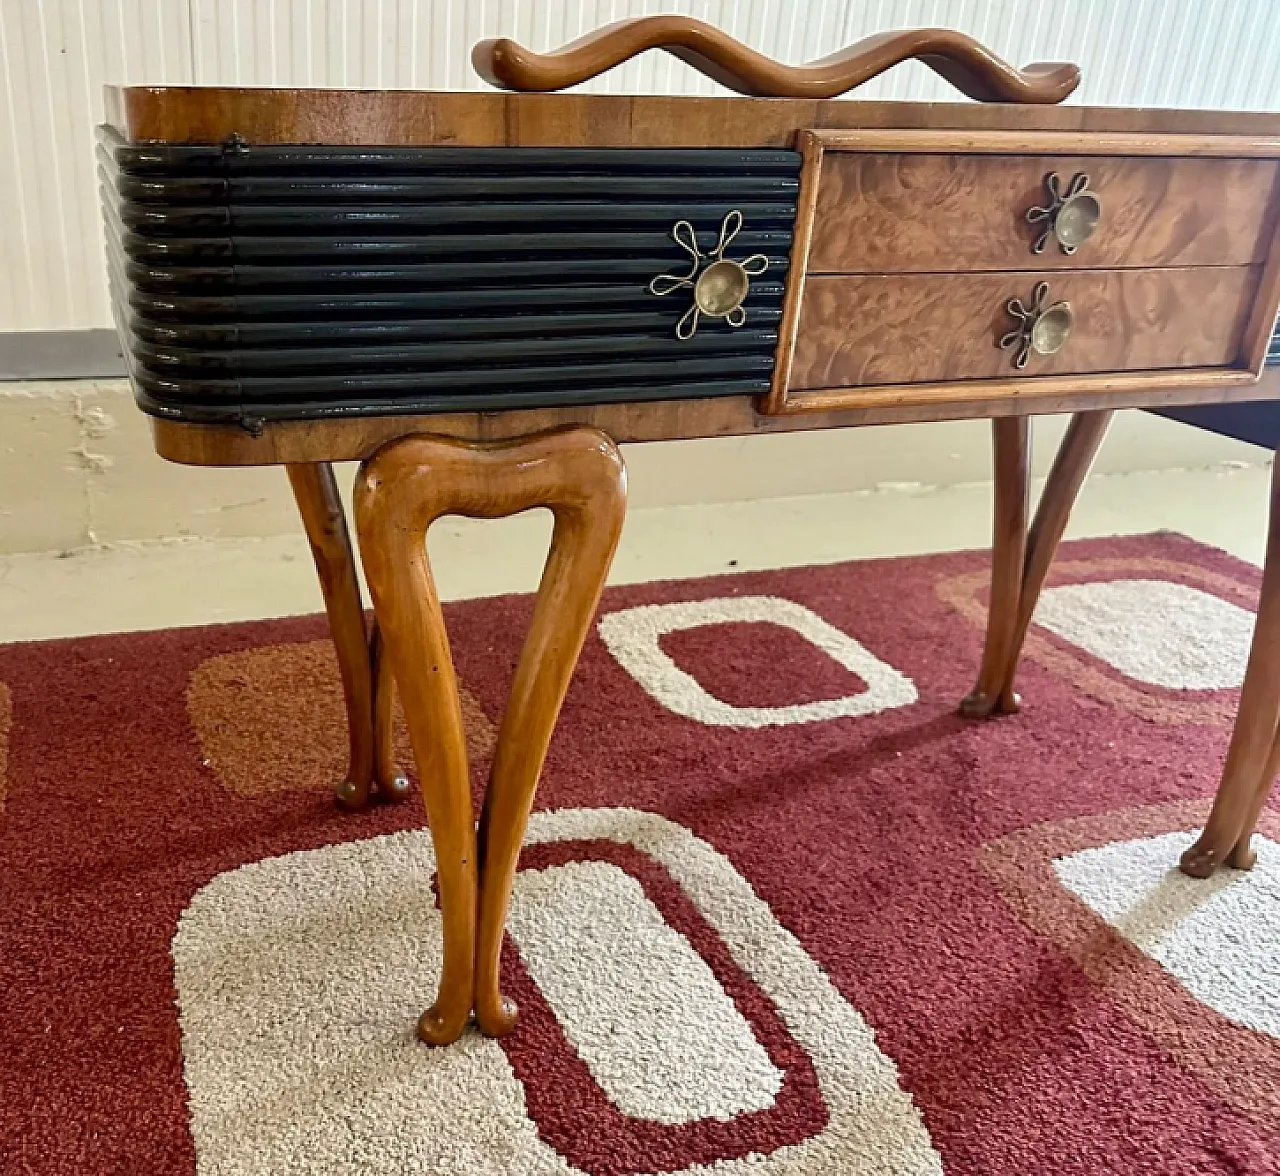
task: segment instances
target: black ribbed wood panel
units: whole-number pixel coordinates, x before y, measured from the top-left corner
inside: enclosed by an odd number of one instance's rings
[[[791,151],[714,149],[344,148],[317,146],[130,146],[104,131],[98,152],[113,299],[140,404],[156,415],[196,421],[260,421],[364,413],[459,411],[764,393],[772,373],[798,191],[799,155]],[[693,339],[677,340],[674,327],[692,301],[688,290],[657,298],[647,286],[658,273],[688,271],[691,259],[671,238],[676,221],[690,220],[705,252],[714,248],[724,216],[740,209],[744,226],[726,256],[766,255],[770,265],[752,281],[742,328],[704,316]]]

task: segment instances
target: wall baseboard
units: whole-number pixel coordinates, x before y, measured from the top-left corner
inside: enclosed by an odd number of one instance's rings
[[[126,374],[123,356],[114,328],[77,330],[0,332],[0,380],[117,378]]]

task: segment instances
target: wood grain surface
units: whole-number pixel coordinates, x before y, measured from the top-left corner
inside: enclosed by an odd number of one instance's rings
[[[1020,270],[1219,265],[1237,266],[1263,262],[1270,247],[1268,212],[1280,164],[1270,159],[1229,159],[1031,155],[898,154],[825,151],[822,159],[809,258],[809,272],[849,273]],[[1097,230],[1072,256],[1065,255],[1052,238],[1039,255],[1030,248],[1045,226],[1026,222],[1026,210],[1049,203],[1044,176],[1056,172],[1064,189],[1076,174],[1086,173],[1103,209]]]
[[[706,97],[381,91],[225,87],[107,87],[107,122],[133,142],[215,143],[237,132],[249,143],[325,143],[336,145],[576,146],[792,146],[797,131],[806,129],[921,128],[991,131],[1270,136],[1280,135],[1280,114],[1132,109],[1097,107]]]
[[[682,14],[664,14],[618,21],[592,31],[560,49],[546,53],[533,52],[508,37],[483,40],[474,46],[470,60],[479,75],[495,86],[516,92],[556,91],[584,83],[649,50],[663,49],[727,88],[744,95],[799,98],[834,98],[855,88],[906,60],[920,60],[967,96],[983,102],[1059,103],[1073,92],[1081,80],[1078,66],[1066,63],[1036,63],[1019,70],[964,33],[938,28],[908,29],[878,33],[814,62],[791,66],[761,54],[716,27]]]
[[[1025,375],[1093,373],[1193,367],[1229,367],[1236,363],[1259,272],[1258,267],[1018,273],[810,276],[806,283],[791,376],[791,388],[804,389],[997,378],[1016,374],[1009,351],[999,350],[996,341],[1016,324],[1005,309],[1010,297],[1029,303],[1036,283],[1049,282],[1049,302],[1068,301],[1076,318],[1068,343],[1054,356],[1031,355]]]

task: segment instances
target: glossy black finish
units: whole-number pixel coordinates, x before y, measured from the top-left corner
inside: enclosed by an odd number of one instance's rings
[[[317,346],[285,348],[198,350],[157,346],[141,340],[133,348],[134,356],[146,367],[157,372],[198,374],[252,372],[256,374],[367,373],[396,371],[437,373],[445,370],[494,368],[503,364],[565,360],[586,363],[606,357],[611,364],[666,358],[666,339],[642,335],[589,334],[574,338],[558,334],[544,337],[484,338],[435,342],[367,345],[361,340],[345,346],[330,346],[327,337],[314,340]],[[777,330],[743,327],[736,336],[743,357],[755,359],[760,351],[777,345]],[[686,341],[681,362],[723,354],[723,345],[717,337],[706,333]],[[726,368],[741,359],[738,355],[720,358]]]
[[[233,223],[240,235],[329,233],[356,236],[467,229],[479,232],[504,226],[507,231],[537,231],[553,225],[585,233],[602,229],[668,232],[673,211],[698,225],[717,225],[738,203],[731,200],[689,200],[674,209],[671,204],[648,201],[617,205],[595,200],[580,200],[557,205],[471,201],[431,206],[407,205],[253,205],[167,206],[131,204],[119,207],[119,219],[124,226],[159,237],[229,231]],[[796,215],[795,201],[766,201],[752,206],[751,228],[779,228],[789,232]]]
[[[318,326],[312,322],[265,321],[207,322],[195,327],[145,319],[135,314],[129,317],[128,330],[140,341],[172,349],[242,346],[256,348],[315,346],[333,347],[351,343],[379,345],[493,338],[499,333],[510,339],[529,337],[542,340],[562,334],[577,340],[620,332],[645,336],[667,328],[668,316],[646,311],[606,313],[583,311],[555,315],[521,314],[500,318],[470,317],[463,319],[331,319]],[[776,328],[782,314],[778,308],[760,308],[745,329]]]
[[[127,144],[104,127],[99,154],[112,168],[134,175],[277,175],[340,174],[347,175],[480,173],[485,171],[558,174],[567,171],[619,174],[723,172],[727,164],[754,175],[794,175],[794,163],[789,153],[768,149],[731,149],[675,148],[651,151],[608,148],[475,148],[445,147],[428,150],[419,147],[296,145],[253,145],[237,150],[234,144],[195,145]]]
[[[799,155],[790,151],[482,148],[375,148],[127,145],[105,130],[98,150],[113,298],[139,400],[148,412],[178,419],[255,422],[364,413],[453,411],[765,393],[771,377],[798,193]],[[654,275],[689,271],[690,257],[670,237],[676,220],[690,219],[706,252],[715,247],[722,219],[737,208],[745,223],[727,256],[767,255],[770,268],[753,281],[742,329],[704,318],[693,340],[677,341],[674,326],[692,302],[687,290],[660,299],[647,291]]]
[[[1280,401],[1262,400],[1235,403],[1146,410],[1156,414],[1268,449],[1280,449]],[[1276,324],[1269,344],[1264,366],[1280,366],[1280,323]]]
[[[1280,402],[1271,400],[1147,410],[1160,415],[1222,435],[1272,450],[1280,448]]]

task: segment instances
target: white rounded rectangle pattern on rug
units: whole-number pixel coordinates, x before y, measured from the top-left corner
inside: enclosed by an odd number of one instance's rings
[[[1258,861],[1249,873],[1222,868],[1209,880],[1190,879],[1172,865],[1195,838],[1193,833],[1173,832],[1151,838],[1118,842],[1083,850],[1054,861],[1054,870],[1062,884],[1130,942],[1165,968],[1196,998],[1233,1022],[1280,1039],[1280,846],[1260,834],[1253,839]]]
[[[747,728],[794,725],[846,717],[859,717],[914,704],[919,697],[912,680],[871,653],[859,642],[796,601],[774,596],[742,596],[646,605],[605,613],[598,622],[599,633],[612,655],[650,696],[672,712],[708,725]],[[761,622],[781,626],[800,635],[867,684],[865,690],[845,697],[769,707],[738,707],[713,696],[692,674],[680,668],[660,645],[663,635],[709,625]]]
[[[702,1118],[722,1119],[773,1106],[783,1078],[710,968],[683,935],[668,925],[637,879],[610,862],[580,861],[518,874],[508,926],[531,976],[553,1009],[571,1044],[613,1104],[627,1116],[668,1124],[690,1123]]]
[[[501,1044],[470,1031],[454,1046],[432,1050],[415,1040],[415,1019],[432,998],[439,973],[440,918],[431,897],[434,858],[429,833],[422,829],[266,859],[220,874],[195,895],[183,914],[172,945],[193,1136],[200,1176],[304,1172],[337,1176],[512,1173],[574,1176],[579,1171],[543,1140]],[[569,809],[533,814],[526,842],[605,841],[632,847],[665,868],[721,939],[736,963],[772,1001],[788,1030],[811,1060],[828,1116],[809,1138],[773,1150],[682,1170],[761,1176],[941,1176],[942,1166],[918,1111],[867,1024],[724,856],[686,829],[660,815],[628,809]],[[584,935],[573,951],[547,943],[586,909],[604,918],[662,915],[613,879],[614,903],[581,892],[602,887],[601,871],[549,868],[518,884],[514,933],[523,955],[577,973],[542,990],[571,1037],[587,1023],[581,1008],[566,1015],[565,1001],[596,1001],[620,1018],[645,1017],[642,1026],[622,1025],[621,1047],[652,1030],[652,1012],[618,997],[611,959]],[[627,967],[678,970],[665,981],[691,1002],[716,1000],[709,970],[684,988],[694,948],[648,932],[609,928],[610,937],[639,955]],[[712,1067],[702,1097],[713,1114],[735,1100],[761,1102],[770,1079],[755,1058],[756,1073],[726,1090],[707,1093],[723,1076]],[[695,1017],[672,1026],[671,1034],[697,1034],[702,1028]],[[596,1065],[619,1064],[597,1040]],[[723,1036],[741,1033],[730,1017],[715,1029]]]
[[[1217,690],[1241,685],[1254,624],[1254,614],[1227,600],[1194,587],[1166,580],[1131,578],[1067,584],[1045,589],[1034,614],[1035,622],[1140,683],[1181,690]]]

